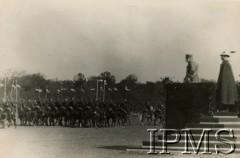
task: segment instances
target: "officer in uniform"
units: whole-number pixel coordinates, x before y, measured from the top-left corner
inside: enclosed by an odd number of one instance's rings
[[[184,83],[195,83],[199,82],[198,72],[198,68],[199,68],[197,63],[193,61],[193,56],[190,54],[186,54],[186,55],[185,59],[188,64],[186,70],[186,75],[184,79]]]

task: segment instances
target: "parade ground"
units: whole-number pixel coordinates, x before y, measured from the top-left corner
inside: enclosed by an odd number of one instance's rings
[[[148,139],[148,134],[147,129],[152,127],[133,126],[121,127],[97,128],[73,128],[54,126],[56,127],[47,127],[25,126],[20,126],[15,129],[12,127],[4,129],[0,129],[0,157],[3,158],[96,158],[111,158],[109,157],[140,158],[147,157],[151,158],[168,157],[182,157],[186,158],[197,157],[226,157],[226,155],[217,155],[213,153],[212,155],[203,155],[200,153],[196,155],[194,154],[186,155],[182,155],[180,151],[178,152],[173,152],[169,155],[148,155],[147,153],[137,152],[129,152],[125,150],[133,147],[141,146],[143,139]],[[227,157],[239,157],[239,154],[230,154],[232,155],[227,155]],[[155,128],[161,128],[160,126]]]

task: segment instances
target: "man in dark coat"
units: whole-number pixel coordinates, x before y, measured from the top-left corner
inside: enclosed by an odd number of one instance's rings
[[[217,84],[217,93],[216,97],[217,101],[218,110],[235,111],[236,111],[237,92],[237,89],[234,77],[231,66],[228,60],[228,59],[230,56],[224,52],[225,53],[221,54],[222,63],[220,67],[220,71]]]

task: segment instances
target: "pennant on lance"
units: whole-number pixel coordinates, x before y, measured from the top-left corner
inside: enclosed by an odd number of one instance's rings
[[[130,88],[129,90],[127,86],[125,86],[125,90],[127,91],[131,91]]]

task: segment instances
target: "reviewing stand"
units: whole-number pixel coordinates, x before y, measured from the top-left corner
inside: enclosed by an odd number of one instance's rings
[[[238,118],[238,114],[235,112],[216,112],[215,95],[216,84],[212,83],[181,84],[179,83],[175,84],[170,84],[166,86],[166,113],[165,117],[166,121],[165,125],[166,129],[177,129],[181,132],[181,129],[191,129],[193,137],[197,145],[203,130],[207,128],[212,130],[209,134],[209,151],[215,154],[215,144],[218,144],[219,148],[223,151],[228,151],[230,147],[228,144],[225,144],[216,140],[215,134],[219,129],[228,128],[233,129],[234,134],[235,138],[230,138],[229,133],[223,133],[221,136],[233,142],[236,146],[234,153],[240,153],[240,118]],[[185,147],[185,139],[183,134],[181,140],[175,144],[169,144],[167,147],[169,152],[176,151],[183,152]],[[150,146],[150,140],[144,140],[142,143],[142,148],[138,149],[128,149],[128,151],[132,151],[143,152],[148,153]],[[155,148],[157,152],[161,152],[163,143],[162,138],[162,133],[158,131],[157,136],[158,134],[155,144]],[[168,140],[174,140],[176,136],[172,134],[167,135]],[[193,154],[193,150],[189,141],[189,151]],[[203,151],[204,144],[202,142],[199,154]],[[182,132],[179,133],[184,134]]]

